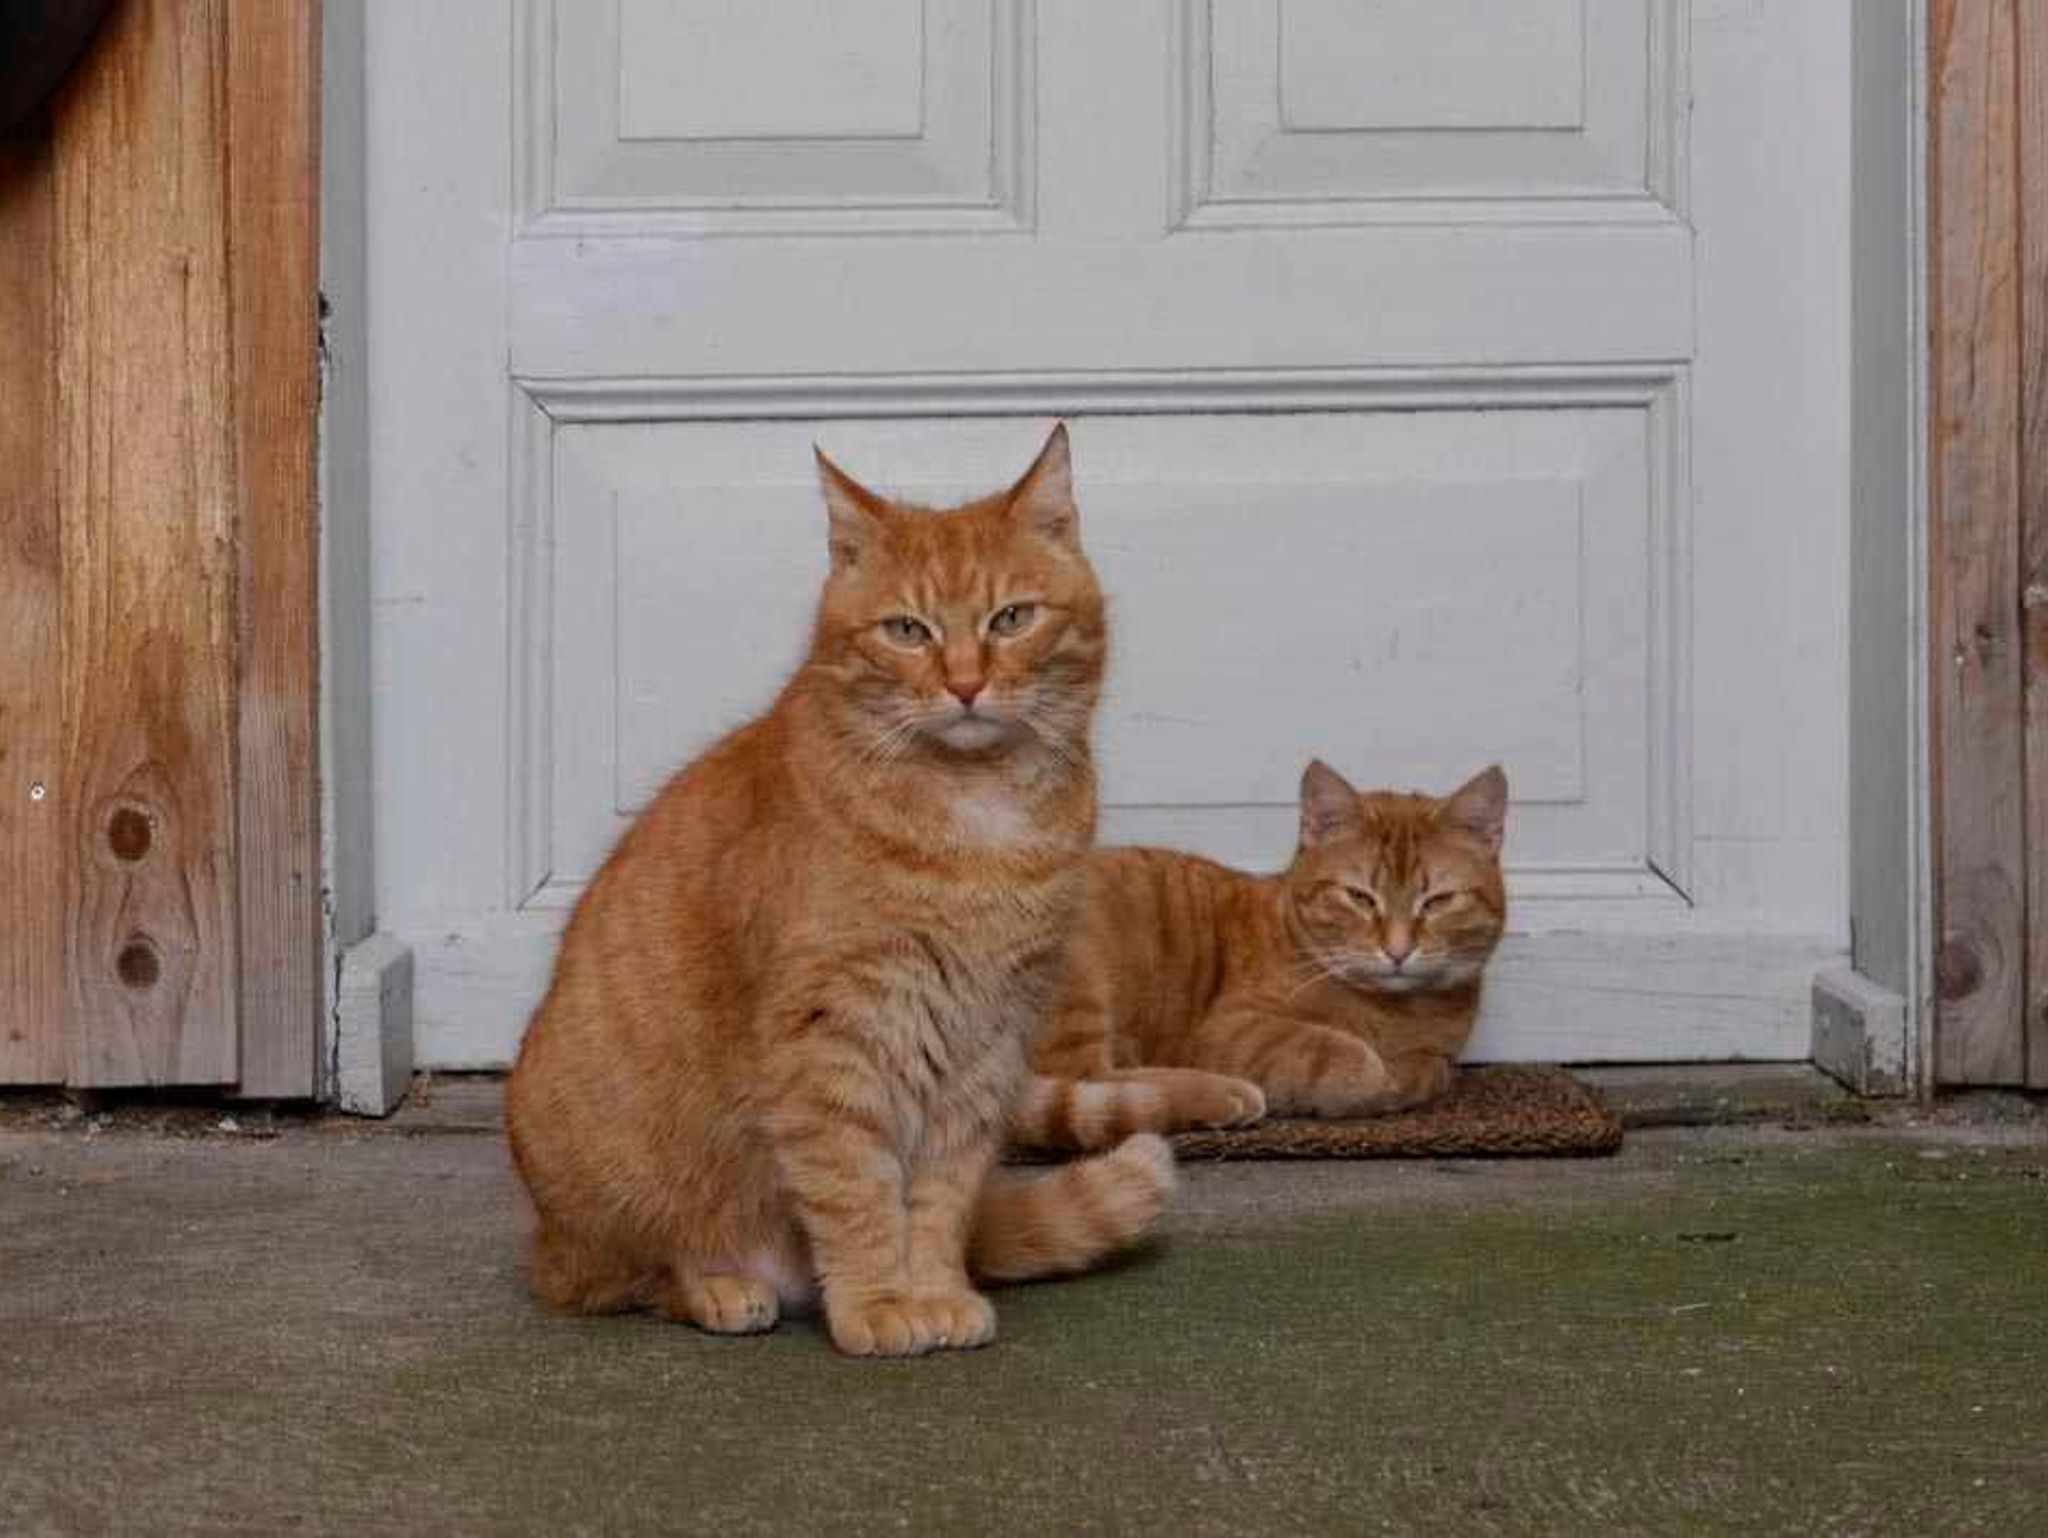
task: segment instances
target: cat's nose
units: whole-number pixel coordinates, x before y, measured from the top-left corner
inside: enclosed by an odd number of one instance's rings
[[[947,691],[960,701],[963,707],[971,707],[975,699],[984,687],[984,680],[978,677],[964,680],[948,680],[946,685]]]
[[[1387,940],[1382,942],[1382,951],[1393,968],[1398,969],[1413,952],[1414,943],[1411,937],[1398,940]]]

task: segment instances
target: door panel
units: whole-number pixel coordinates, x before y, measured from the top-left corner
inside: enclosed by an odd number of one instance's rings
[[[921,6],[917,0],[811,0],[760,7],[718,0],[626,0],[607,5],[534,5],[526,12],[524,221],[533,232],[735,234],[1014,229],[1021,223],[1023,44],[1015,12],[986,2]]]
[[[380,579],[379,909],[419,947],[423,1059],[485,1065],[510,1053],[565,910],[627,820],[675,765],[760,707],[799,652],[823,556],[809,443],[903,493],[936,500],[1014,475],[1053,414],[1072,419],[1087,541],[1117,602],[1116,661],[1099,731],[1108,837],[1166,841],[1258,867],[1286,858],[1300,764],[1321,753],[1364,780],[1446,786],[1498,758],[1516,787],[1509,848],[1516,923],[1477,1048],[1484,1056],[1803,1056],[1809,972],[1842,948],[1840,776],[1780,777],[1840,752],[1841,656],[1809,639],[1840,608],[1846,504],[1829,364],[1847,356],[1832,297],[1846,211],[1820,192],[1846,146],[1847,10],[1655,1],[1214,0],[1107,7],[1057,0],[746,7],[693,0],[399,6],[374,10],[372,167],[387,167],[372,256],[378,308],[376,513]]]
[[[1190,7],[1187,97],[1193,146],[1189,216],[1203,224],[1417,217],[1440,220],[1450,200],[1514,204],[1513,218],[1669,218],[1675,205],[1679,118],[1675,0],[1453,0],[1279,0],[1220,0]]]
[[[1653,657],[1642,575],[1668,512],[1649,477],[1649,407],[1505,412],[1098,416],[1075,419],[1076,441],[1088,458],[1085,538],[1117,608],[1114,660],[1099,731],[1107,838],[1171,839],[1225,860],[1269,866],[1290,847],[1297,780],[1307,751],[1446,790],[1496,758],[1507,766],[1519,800],[1510,853],[1522,896],[1638,891],[1676,863],[1666,829],[1651,823],[1648,700],[1671,693],[1665,650]],[[546,541],[552,548],[551,777],[545,878],[549,900],[566,900],[668,773],[761,707],[800,656],[825,558],[807,455],[814,435],[847,464],[917,467],[889,484],[904,495],[933,502],[971,492],[979,471],[1043,424],[991,417],[967,423],[590,424],[561,430]]]

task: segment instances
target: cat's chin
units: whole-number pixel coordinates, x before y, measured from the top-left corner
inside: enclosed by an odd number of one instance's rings
[[[931,739],[948,750],[963,754],[985,754],[1008,744],[1016,737],[1017,729],[1010,723],[984,716],[962,716],[929,732]]]
[[[1418,972],[1361,971],[1351,974],[1350,979],[1354,985],[1367,992],[1404,996],[1449,990],[1471,981],[1477,976],[1477,968],[1453,963]]]
[[[1439,978],[1417,974],[1404,974],[1367,972],[1353,975],[1354,984],[1370,992],[1404,995],[1428,991],[1440,985]]]

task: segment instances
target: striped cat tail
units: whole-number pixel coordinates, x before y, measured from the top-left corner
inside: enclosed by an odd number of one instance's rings
[[[1112,1148],[1136,1133],[1168,1131],[1171,1110],[1166,1095],[1151,1084],[1125,1079],[1080,1079],[1035,1075],[1012,1126],[1012,1142],[1027,1149],[1092,1150]]]
[[[990,1179],[976,1212],[969,1247],[969,1268],[978,1280],[1011,1283],[1087,1270],[1139,1238],[1158,1218],[1175,1188],[1175,1167],[1170,1147],[1161,1136],[1141,1135],[1127,1139],[1110,1152],[1031,1176],[998,1175]]]

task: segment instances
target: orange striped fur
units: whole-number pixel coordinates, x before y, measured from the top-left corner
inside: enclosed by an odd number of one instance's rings
[[[1194,856],[1147,849],[1102,849],[1090,861],[1087,905],[1071,939],[1067,982],[1033,1060],[1037,1074],[1018,1121],[1017,1141],[1051,1148],[1096,1148],[1132,1134],[1242,1123],[1266,1114],[1337,1117],[1367,1115],[1418,1105],[1443,1093],[1476,1019],[1483,967],[1500,939],[1506,913],[1499,855],[1508,787],[1496,766],[1445,798],[1386,792],[1361,794],[1319,761],[1303,775],[1301,838],[1291,867],[1276,876],[1251,876]]]
[[[833,1344],[854,1354],[908,1354],[991,1339],[994,1315],[969,1275],[1005,1280],[1078,1270],[1131,1240],[1157,1216],[1172,1186],[1165,1144],[1148,1138],[1028,1183],[987,1179],[1027,1077],[1028,1045],[1054,995],[1096,815],[1088,734],[1107,648],[1103,602],[1080,543],[1061,428],[1011,491],[942,513],[885,502],[818,456],[830,519],[831,562],[808,657],[766,715],[725,738],[663,788],[591,883],[566,928],[550,990],[529,1026],[507,1093],[511,1146],[538,1213],[531,1280],[543,1300],[571,1311],[650,1307],[716,1332],[758,1331],[818,1292]]]

